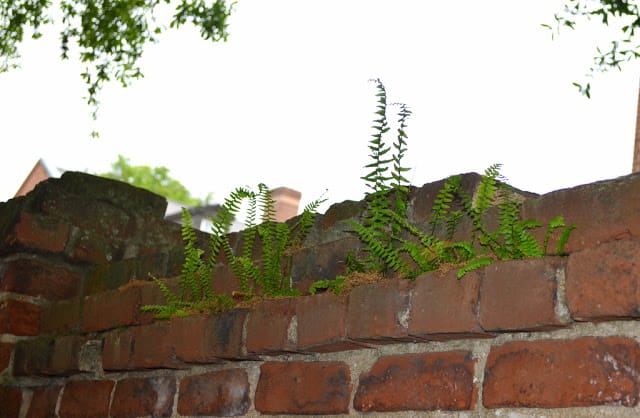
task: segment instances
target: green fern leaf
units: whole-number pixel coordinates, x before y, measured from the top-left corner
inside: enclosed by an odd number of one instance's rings
[[[493,259],[489,257],[481,257],[473,260],[468,263],[464,266],[458,269],[457,274],[457,278],[460,279],[467,273],[474,270],[487,266],[493,263]]]

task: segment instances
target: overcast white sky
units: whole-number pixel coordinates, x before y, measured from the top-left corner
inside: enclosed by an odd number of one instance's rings
[[[239,0],[232,18],[228,43],[207,43],[193,30],[170,31],[147,50],[141,64],[146,77],[125,90],[114,84],[103,91],[98,127],[102,137],[90,140],[91,121],[83,97],[85,89],[77,62],[60,62],[57,34],[49,30],[43,39],[24,43],[21,69],[0,75],[0,202],[11,198],[39,157],[66,170],[107,171],[120,153],[139,165],[164,166],[199,198],[213,192],[214,201],[222,201],[237,185],[255,187],[262,181],[271,187],[286,186],[303,192],[303,204],[318,197],[327,189],[328,205],[345,199],[360,200],[365,190],[362,182],[376,101],[372,77],[383,80],[391,101],[404,102],[412,108],[406,162],[412,183],[418,186],[453,174],[483,170],[492,163],[503,163],[503,173],[514,187],[540,193],[628,174],[631,168],[640,67],[634,64],[623,71],[597,77],[593,82],[591,101],[581,97],[570,83],[583,79],[597,45],[608,40],[596,26],[579,25],[576,32],[564,32],[555,42],[540,23],[551,23],[564,1],[464,0],[454,2],[353,0],[291,1]],[[390,118],[396,120],[395,109],[391,109]]]

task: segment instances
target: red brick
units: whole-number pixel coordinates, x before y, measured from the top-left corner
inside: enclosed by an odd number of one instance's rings
[[[69,300],[54,302],[44,308],[41,318],[41,333],[66,333],[78,331],[80,325],[82,306],[80,298],[74,298]]]
[[[594,319],[609,319],[625,317],[640,317],[640,241],[634,240],[624,240],[603,244],[598,247],[570,254],[567,269],[566,292],[568,306],[572,316],[577,320]]]
[[[16,242],[25,247],[36,250],[41,250],[53,253],[63,253],[69,235],[69,225],[64,222],[54,221],[41,215],[33,214],[22,212],[19,220],[15,226],[13,233],[8,239],[11,243]]]
[[[330,292],[300,298],[297,302],[296,307],[298,347],[304,351],[326,352],[347,350],[362,347],[363,344],[350,341],[346,335],[347,296],[337,296]]]
[[[6,262],[6,270],[0,278],[0,291],[12,292],[32,296],[41,296],[50,300],[57,300],[68,299],[77,296],[83,276],[81,272],[75,271],[70,267],[66,267],[48,264],[39,259],[16,259]]]
[[[88,338],[83,336],[71,335],[66,336],[60,336],[55,338],[52,352],[49,364],[46,370],[47,374],[72,374],[80,371],[80,352],[84,344],[87,342]]]
[[[229,264],[219,264],[212,273],[211,284],[211,289],[215,294],[226,295],[230,297],[236,292],[241,291],[241,287],[240,283]]]
[[[2,412],[2,418],[18,418],[19,416],[22,399],[22,392],[19,388],[0,386],[0,412]]]
[[[11,354],[13,350],[14,344],[12,343],[4,343],[0,342],[0,373],[1,373],[8,368],[10,362]]]
[[[67,418],[72,418],[76,417],[81,418],[103,418],[109,416],[109,405],[114,383],[113,381],[70,381],[65,386],[60,404],[59,416]]]
[[[180,368],[183,364],[176,359],[172,345],[169,321],[162,321],[151,324],[139,326],[131,328],[133,339],[133,353],[131,359],[131,366],[138,369],[155,368]]]
[[[462,351],[435,353],[408,354],[383,357],[376,362],[370,371],[362,374],[359,379],[360,383],[354,399],[354,409],[364,412],[373,411],[385,412],[413,410],[469,410],[475,408],[477,392],[474,382],[474,371],[475,363],[470,352]]]
[[[557,317],[555,307],[558,276],[564,272],[564,260],[558,257],[546,257],[537,259],[514,260],[502,262],[497,262],[485,268],[480,293],[480,322],[482,327],[488,331],[553,329],[563,325],[563,321]]]
[[[166,417],[171,416],[173,408],[173,402],[176,389],[175,379],[171,377],[153,377],[151,378],[129,378],[117,382],[112,404],[110,416],[114,418],[133,418],[141,416]]]
[[[14,349],[13,371],[16,376],[29,376],[41,374],[45,374],[49,367],[50,361],[53,351],[54,343],[54,339],[49,337],[41,337],[26,340],[18,341]]]
[[[28,302],[9,299],[0,302],[0,333],[7,333],[19,336],[34,336],[39,334],[40,328],[40,316],[42,309],[41,307]]]
[[[408,330],[410,334],[433,340],[437,340],[485,336],[485,333],[478,323],[478,302],[481,279],[479,273],[473,271],[466,274],[462,279],[458,280],[456,276],[457,271],[453,270],[445,274],[430,274],[419,277],[416,281],[411,299],[411,310]]]
[[[259,304],[250,312],[247,326],[246,337],[246,348],[249,353],[262,354],[273,354],[296,351],[296,341],[292,340],[291,328],[294,324],[292,322],[295,312],[295,299],[291,298],[286,299],[266,300]]]
[[[46,387],[34,388],[32,392],[32,397],[26,417],[27,418],[48,418],[54,416],[58,399],[61,391],[62,386],[55,384]]]
[[[242,339],[244,322],[247,314],[245,310],[234,309],[226,312],[214,315],[195,315],[183,318],[171,319],[170,341],[173,347],[176,357],[186,362],[211,362],[220,359],[238,359],[243,358],[243,344]]]
[[[640,190],[640,176],[631,175],[611,180],[597,182],[573,188],[556,191],[534,199],[528,199],[523,203],[522,212],[523,218],[533,218],[546,223],[556,216],[563,215],[567,224],[575,224],[577,228],[573,231],[565,248],[569,253],[596,246],[601,243],[629,236],[640,236],[640,218],[639,214]],[[557,233],[549,244],[550,251],[555,249]],[[539,236],[544,234],[543,228],[539,228]]]
[[[108,291],[88,296],[84,299],[84,314],[83,318],[82,331],[86,333],[100,331],[134,324],[136,318],[140,309],[140,292],[138,288],[128,288],[124,290],[116,290]]]
[[[248,376],[244,370],[238,369],[230,369],[193,376],[186,376],[180,383],[180,391],[177,410],[178,414],[190,416],[199,415],[230,416],[238,416],[243,415],[248,411],[250,404]]]
[[[359,341],[379,343],[391,343],[399,341],[409,340],[407,330],[409,319],[410,281],[404,279],[394,280],[390,279],[354,288],[349,295],[347,315],[347,337]]]
[[[486,408],[513,407],[557,408],[608,405],[637,406],[638,402],[638,377],[640,373],[640,350],[637,342],[623,337],[589,338],[570,340],[520,341],[507,343],[501,346],[492,348],[488,357],[485,372],[483,395],[483,402]]]
[[[341,362],[312,362],[292,361],[290,362],[268,362],[261,365],[261,371],[255,395],[255,409],[264,414],[302,414],[306,415],[317,414],[348,414],[351,389],[350,371],[347,365]]]
[[[134,338],[131,329],[126,328],[112,331],[106,334],[104,338],[103,344],[102,361],[104,370],[124,370],[132,368],[132,360],[134,345]]]

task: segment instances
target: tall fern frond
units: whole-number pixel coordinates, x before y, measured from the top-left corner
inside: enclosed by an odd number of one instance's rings
[[[407,203],[409,190],[408,185],[409,182],[403,174],[411,169],[403,166],[403,161],[404,155],[407,150],[407,144],[406,142],[407,136],[405,131],[407,126],[406,122],[408,118],[412,113],[405,104],[399,104],[401,109],[399,113],[399,126],[396,139],[393,145],[394,150],[394,154],[392,155],[393,169],[391,176],[392,183],[391,186],[395,193],[395,209],[398,214],[404,218],[407,214]]]
[[[434,235],[438,227],[446,218],[450,210],[453,201],[460,189],[460,176],[451,176],[445,181],[444,185],[437,194],[431,209],[431,214],[429,222],[430,228],[430,233]]]

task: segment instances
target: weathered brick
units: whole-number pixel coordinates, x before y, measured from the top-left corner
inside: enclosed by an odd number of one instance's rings
[[[328,278],[332,278],[346,273],[346,267],[345,258],[348,253],[356,250],[360,245],[360,240],[356,237],[344,237],[340,239],[301,249],[293,254],[292,263],[291,275],[294,286],[303,293],[307,293],[310,287],[315,281]]]
[[[41,307],[28,302],[10,299],[8,300],[0,301],[0,333],[7,333],[19,336],[34,336],[39,334],[40,330],[40,315],[42,311]]]
[[[0,291],[12,292],[32,296],[41,296],[50,300],[57,300],[68,299],[77,296],[81,285],[83,274],[69,266],[54,265],[35,258],[19,258],[4,263],[6,270],[0,267],[0,272],[4,270],[4,274],[0,278]]]
[[[75,229],[69,240],[67,247],[65,249],[65,253],[69,260],[78,263],[103,264],[124,259],[125,253],[128,245],[132,245],[132,243],[126,243],[119,239],[115,239],[112,237],[103,235],[93,230],[83,229]],[[129,256],[135,256],[135,254]]]
[[[292,332],[293,320],[295,313],[295,299],[291,298],[284,299],[266,300],[259,304],[250,312],[247,326],[246,337],[246,348],[248,353],[259,354],[274,354],[286,352],[293,352],[297,349],[295,340]]]
[[[459,281],[456,276],[457,271],[453,270],[444,274],[428,274],[417,278],[412,293],[410,318],[408,330],[411,335],[422,337],[433,340],[441,340],[484,336],[488,336],[480,326],[478,319],[478,302],[481,279],[479,274],[475,271],[469,272]]]
[[[576,225],[565,248],[569,253],[596,246],[601,243],[632,236],[640,236],[640,179],[640,175],[630,175],[610,180],[606,180],[572,188],[556,191],[524,202],[522,209],[522,218],[532,218],[546,222],[559,215],[564,216],[566,223]],[[554,234],[549,244],[549,249],[554,251],[558,234]],[[544,232],[543,228],[539,228],[538,235],[542,236]]]
[[[106,330],[122,326],[133,325],[140,309],[140,292],[138,288],[128,288],[123,290],[116,290],[108,291],[88,296],[84,299],[84,313],[83,318],[82,331],[86,333]]]
[[[480,291],[480,322],[482,327],[488,331],[553,329],[563,325],[563,321],[557,317],[555,307],[558,276],[564,273],[564,260],[558,257],[547,257],[538,259],[513,260],[502,262],[497,262],[485,268]]]
[[[54,339],[47,337],[40,337],[32,339],[19,341],[15,344],[14,355],[14,363],[13,368],[15,376],[26,376],[43,374],[48,370],[54,346]]]
[[[23,212],[19,214],[19,219],[14,228],[12,233],[6,238],[11,245],[18,245],[35,250],[39,250],[58,254],[63,252],[70,233],[70,227],[68,223],[58,220],[53,220],[39,214],[35,214]]]
[[[351,341],[346,337],[347,296],[337,296],[331,292],[300,298],[297,302],[296,307],[298,348],[303,351],[329,352],[347,350],[362,347],[363,344]]]
[[[638,390],[640,370],[640,348],[637,342],[630,339],[619,337],[597,338],[586,337],[573,340],[552,340],[511,342],[491,349],[486,363],[483,393],[483,405],[488,408],[511,407],[528,407],[551,408],[609,405],[636,406],[638,402]]]
[[[409,307],[411,282],[407,280],[386,280],[354,288],[349,295],[347,314],[347,337],[359,341],[378,343],[389,343],[414,339],[408,337]]]
[[[141,416],[166,417],[171,416],[173,407],[173,402],[176,389],[176,383],[174,377],[152,377],[150,378],[127,378],[117,382],[110,412],[110,416],[114,418],[133,418]]]
[[[114,383],[113,381],[70,381],[66,383],[60,403],[59,416],[67,418],[72,418],[76,417],[81,418],[103,418],[109,416],[109,405]]]
[[[75,332],[79,330],[80,326],[82,307],[82,301],[79,297],[68,300],[54,302],[44,308],[41,317],[41,333],[62,333]]]
[[[22,400],[22,392],[20,389],[12,387],[0,386],[0,410],[2,418],[18,418],[20,413],[20,408]]]
[[[197,415],[230,416],[237,416],[244,415],[248,410],[250,405],[248,376],[244,370],[238,369],[225,370],[212,372],[200,375],[184,377],[180,383],[179,397],[177,410],[180,415],[192,416]]]
[[[219,264],[212,273],[211,284],[211,288],[214,293],[227,296],[232,297],[235,292],[241,291],[240,281],[238,280],[229,264]]]
[[[171,325],[169,321],[161,321],[152,324],[133,327],[131,328],[133,339],[133,352],[131,358],[131,366],[138,369],[155,368],[180,368],[183,364],[176,359],[171,339]]]
[[[381,358],[374,365],[370,371],[362,374],[359,379],[360,383],[354,399],[354,409],[365,412],[374,411],[387,412],[409,410],[469,410],[475,408],[477,397],[477,389],[474,383],[474,372],[475,362],[470,352],[461,351],[396,355]]]
[[[135,277],[137,258],[114,261],[108,263],[95,265],[91,267],[87,275],[87,281],[85,294],[90,295],[104,291],[117,289],[119,287],[126,284]]]
[[[124,370],[132,368],[132,359],[134,347],[134,337],[130,328],[112,330],[106,334],[103,341],[102,360],[104,370]]]
[[[595,248],[585,250],[571,254],[568,261],[566,287],[567,303],[572,317],[579,320],[640,317],[640,241],[634,240],[622,240],[603,244]]]
[[[255,409],[264,414],[302,414],[306,415],[335,414],[343,414],[348,413],[351,390],[350,370],[346,364],[341,362],[312,362],[292,361],[290,362],[268,362],[261,365],[261,370],[255,396]]]
[[[359,219],[366,209],[366,202],[362,201],[356,201],[346,200],[332,205],[326,210],[324,214],[319,214],[317,217],[320,228],[319,234],[327,235],[327,231],[336,233],[335,228],[339,231],[351,231],[350,226],[344,221],[351,220],[355,220]],[[343,236],[339,234],[331,240],[339,239]],[[320,240],[321,236],[316,239]],[[323,241],[319,241],[316,243],[320,243]]]
[[[220,359],[239,359],[243,357],[242,351],[243,347],[242,338],[244,322],[247,314],[246,310],[236,309],[213,315],[194,315],[183,318],[176,318],[171,320],[170,339],[176,357],[186,362],[211,362]]]
[[[62,386],[55,383],[48,386],[35,388],[32,391],[32,396],[26,417],[27,418],[49,418],[55,416],[56,407]]]
[[[0,374],[9,367],[11,356],[14,347],[14,343],[8,343],[0,342]]]
[[[80,353],[83,345],[87,342],[88,338],[84,336],[74,335],[69,335],[65,336],[60,336],[55,338],[51,356],[46,372],[48,374],[54,374],[58,375],[73,374],[80,371]]]

